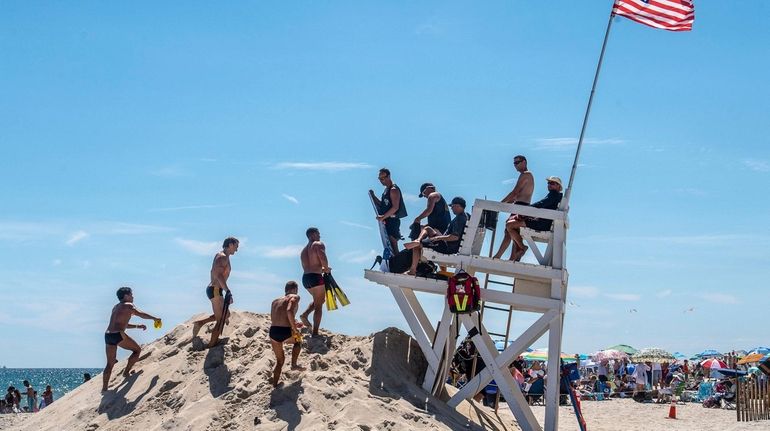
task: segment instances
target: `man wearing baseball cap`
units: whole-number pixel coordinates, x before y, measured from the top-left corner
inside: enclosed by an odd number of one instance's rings
[[[516,251],[512,257],[514,261],[519,261],[526,252],[528,247],[524,245],[520,232],[520,228],[525,226],[531,229],[539,231],[546,231],[551,230],[552,220],[529,217],[518,215],[514,219],[506,224],[506,231],[516,246]],[[562,198],[562,183],[560,178],[555,176],[546,177],[548,192],[546,197],[530,205],[537,208],[556,210]]]
[[[427,225],[440,232],[444,232],[447,228],[450,222],[449,208],[443,196],[437,191],[435,186],[431,182],[427,182],[421,185],[419,196],[428,198],[426,207],[414,220],[413,224],[420,225],[420,221],[427,216]],[[424,229],[424,226],[419,227]]]
[[[456,254],[459,250],[460,244],[467,222],[471,218],[469,214],[465,212],[466,202],[462,197],[454,197],[451,202],[451,209],[455,216],[443,234],[429,226],[426,226],[415,241],[404,244],[405,248],[412,249],[412,264],[408,273],[410,275],[415,275],[417,266],[422,255],[422,250],[423,246],[433,249],[439,253],[448,254]]]

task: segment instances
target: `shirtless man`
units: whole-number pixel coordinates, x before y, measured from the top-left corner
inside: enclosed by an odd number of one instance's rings
[[[501,203],[512,203],[520,205],[529,205],[531,201],[534,189],[534,181],[533,174],[527,168],[527,159],[522,155],[516,155],[513,160],[514,167],[519,173],[519,177],[513,189],[502,199]],[[500,259],[510,244],[512,239],[508,231],[508,225],[514,221],[516,214],[511,214],[506,222],[506,232],[497,252],[492,258]],[[511,259],[513,260],[517,253],[521,253],[514,244],[511,251]]]
[[[322,275],[331,271],[325,251],[325,245],[320,240],[321,236],[319,231],[316,227],[311,227],[306,230],[308,242],[301,252],[301,262],[303,270],[302,284],[309,292],[312,296],[313,300],[306,310],[300,315],[300,319],[305,326],[312,329],[312,335],[317,336],[320,325],[325,299],[325,283]],[[312,327],[307,317],[312,311],[313,315],[313,322]]]
[[[141,348],[134,340],[125,333],[126,328],[136,328],[146,330],[146,326],[142,324],[140,325],[130,324],[129,321],[132,316],[137,316],[144,319],[153,320],[156,325],[160,324],[161,319],[141,311],[134,306],[132,291],[129,287],[122,287],[117,290],[117,297],[120,302],[113,307],[109,324],[104,336],[106,345],[107,364],[103,372],[103,383],[102,392],[108,391],[108,385],[112,370],[117,361],[116,357],[117,351],[117,346],[133,352],[129,357],[125,370],[123,372],[124,377],[129,377],[133,365],[139,360]]]
[[[215,322],[214,329],[208,347],[210,348],[216,345],[218,341],[222,326],[221,321],[229,318],[229,311],[227,316],[222,316],[224,304],[224,299],[226,292],[230,292],[227,282],[231,271],[230,256],[238,252],[239,240],[233,237],[227,237],[223,243],[223,250],[217,253],[214,259],[210,273],[210,282],[206,289],[206,293],[211,302],[212,306],[213,314],[207,318],[196,321],[193,325],[193,337],[197,335],[203,325],[210,322]],[[230,296],[230,303],[234,302]]]
[[[291,370],[304,370],[304,368],[297,365],[297,361],[301,348],[301,337],[298,331],[299,325],[295,322],[295,318],[300,299],[298,292],[298,284],[294,281],[288,281],[285,286],[285,295],[274,300],[271,305],[271,326],[269,330],[270,342],[276,357],[276,363],[273,372],[273,377],[270,383],[277,388],[283,365],[285,361],[285,356],[283,346],[284,342],[293,343],[291,362]]]

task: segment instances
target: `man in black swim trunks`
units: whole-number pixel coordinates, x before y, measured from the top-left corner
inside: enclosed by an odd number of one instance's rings
[[[552,224],[552,220],[515,215],[512,220],[509,220],[506,224],[506,231],[516,246],[516,252],[511,256],[511,260],[519,261],[526,252],[528,247],[524,245],[520,232],[520,228],[525,226],[531,229],[539,231],[550,231]],[[548,193],[546,197],[532,204],[532,207],[545,209],[556,210],[562,198],[562,184],[560,178],[555,176],[546,177]]]
[[[521,155],[516,155],[513,160],[514,168],[520,174],[514,187],[501,201],[503,203],[511,203],[521,205],[529,205],[531,201],[534,190],[534,176],[528,169],[526,156]],[[511,238],[507,231],[505,231],[497,253],[492,258],[500,259],[511,242]],[[506,227],[515,220],[516,214],[511,214],[506,221]],[[513,258],[518,249],[515,243],[511,251],[511,260]]]
[[[212,268],[210,272],[210,282],[206,289],[206,293],[212,305],[213,314],[206,318],[194,322],[193,327],[193,337],[197,336],[202,326],[207,323],[211,322],[215,322],[214,328],[212,334],[208,347],[210,348],[216,345],[218,341],[222,326],[220,323],[223,319],[226,320],[230,316],[222,316],[224,305],[224,299],[226,292],[230,291],[227,281],[231,271],[230,256],[234,254],[238,251],[239,241],[236,237],[228,237],[223,242],[223,250],[217,253],[212,264]],[[230,303],[232,303],[232,296],[230,296]]]
[[[154,320],[156,324],[160,324],[161,319],[141,311],[133,305],[133,299],[132,290],[127,287],[121,287],[117,292],[117,296],[120,302],[113,307],[109,324],[104,336],[106,345],[107,364],[103,372],[103,392],[108,391],[108,385],[112,370],[116,362],[117,346],[132,351],[132,354],[129,356],[126,368],[123,373],[124,377],[128,377],[133,366],[139,359],[141,348],[134,340],[125,333],[125,329],[130,328],[135,328],[146,330],[146,326],[142,324],[141,325],[129,324],[129,321],[132,316],[137,316],[145,319]]]
[[[269,330],[270,342],[276,357],[276,363],[273,372],[273,376],[270,383],[275,387],[277,386],[285,359],[283,346],[284,342],[293,343],[291,362],[291,370],[303,371],[305,369],[297,364],[297,360],[301,349],[301,337],[298,331],[299,324],[295,322],[295,318],[300,299],[298,292],[298,284],[294,281],[288,281],[285,286],[285,295],[274,300],[271,305],[271,326]]]
[[[376,197],[373,190],[369,190],[369,194],[376,205],[378,209],[378,213],[377,220],[384,223],[389,239],[394,254],[398,252],[398,242],[401,238],[400,227],[400,219],[407,216],[407,213],[400,188],[392,181],[390,171],[386,168],[379,169],[378,179],[385,188],[380,199]]]
[[[325,283],[322,275],[331,271],[329,266],[324,243],[320,241],[321,236],[319,230],[314,227],[310,227],[306,231],[308,242],[301,252],[301,262],[303,270],[302,284],[312,296],[313,300],[306,310],[300,315],[300,319],[305,326],[312,329],[312,335],[317,336],[321,321],[325,299]],[[311,325],[308,319],[309,313],[313,313],[313,324]]]

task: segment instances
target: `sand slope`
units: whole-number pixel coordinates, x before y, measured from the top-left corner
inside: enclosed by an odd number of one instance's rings
[[[226,343],[210,350],[199,350],[203,340],[192,338],[192,319],[144,348],[137,370],[142,372],[126,380],[120,375],[126,361],[118,363],[110,383],[111,391],[101,395],[101,375],[71,392],[38,414],[28,415],[13,426],[23,430],[211,430],[215,429],[314,430],[324,429],[363,430],[479,429],[461,414],[428,396],[419,386],[426,363],[415,341],[399,330],[390,328],[367,337],[352,337],[322,332],[323,336],[314,339],[306,338],[299,363],[307,368],[305,372],[283,371],[283,387],[274,390],[267,380],[275,361],[267,337],[269,316],[237,311],[232,315],[230,324],[225,331]],[[209,327],[200,334],[207,340]]]

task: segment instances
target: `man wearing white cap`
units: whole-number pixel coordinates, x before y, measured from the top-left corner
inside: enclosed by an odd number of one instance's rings
[[[524,245],[520,232],[520,228],[525,226],[538,231],[546,231],[551,230],[552,220],[535,218],[517,215],[515,220],[506,223],[506,231],[516,246],[516,253],[512,256],[515,261],[519,261],[526,252],[528,247]],[[548,195],[539,201],[532,204],[531,207],[556,210],[562,198],[562,183],[559,177],[552,176],[547,178]]]

